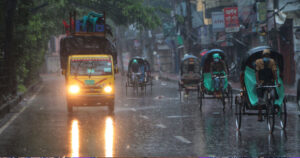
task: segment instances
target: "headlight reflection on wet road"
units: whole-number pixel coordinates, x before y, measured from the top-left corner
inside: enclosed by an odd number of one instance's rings
[[[107,117],[105,121],[105,156],[108,157],[113,157],[113,144],[114,130],[114,126],[113,119],[111,117]]]
[[[72,150],[71,150],[72,152],[71,157],[79,157],[79,131],[78,122],[77,120],[73,120],[72,123],[72,129],[71,133],[72,139],[71,137]]]

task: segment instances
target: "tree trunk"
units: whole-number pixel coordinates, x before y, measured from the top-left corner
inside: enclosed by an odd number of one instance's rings
[[[14,45],[13,44],[13,38],[14,18],[16,9],[17,1],[18,0],[6,0],[5,7],[6,8],[5,13],[5,43],[4,50],[5,54],[4,55],[6,64],[8,79],[7,83],[9,87],[8,90],[7,88],[8,93],[16,94],[17,90],[16,70],[16,63],[15,54],[13,50]]]

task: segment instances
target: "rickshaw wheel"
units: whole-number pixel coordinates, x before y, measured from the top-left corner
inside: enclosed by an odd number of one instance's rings
[[[67,109],[68,113],[72,113],[73,111],[73,103],[67,99]]]
[[[225,106],[226,104],[224,91],[222,90],[221,94],[222,96],[221,100],[223,105],[223,111],[225,111]]]
[[[73,106],[68,104],[67,107],[67,111],[70,113],[74,112],[73,111]]]
[[[127,95],[128,82],[127,81],[125,87],[126,93],[126,97]]]
[[[199,97],[199,106],[200,104],[199,109],[201,112],[202,110],[202,104],[203,106],[202,97],[202,92],[200,90],[199,94],[200,92]]]
[[[287,116],[286,103],[286,98],[285,98],[281,107],[280,116],[280,124],[282,129],[285,130],[287,120]]]
[[[232,88],[230,85],[229,92],[229,101],[230,107],[232,110],[233,102],[233,93]]]
[[[273,133],[275,124],[275,111],[274,104],[272,102],[274,101],[269,102],[271,103],[267,103],[266,108],[267,122],[267,126],[270,133]]]
[[[114,100],[109,104],[108,105],[108,109],[110,114],[113,114],[114,112]]]
[[[235,111],[236,119],[235,121],[236,125],[236,129],[239,130],[240,130],[241,126],[242,116],[242,107],[244,104],[239,101],[238,102],[238,97],[237,95],[235,100],[236,100],[235,106],[236,104]]]
[[[139,93],[138,88],[139,90],[139,85],[137,83],[135,87],[136,93],[137,96]]]

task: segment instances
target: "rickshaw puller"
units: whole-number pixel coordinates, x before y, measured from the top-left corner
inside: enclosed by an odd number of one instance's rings
[[[277,76],[277,68],[276,63],[270,56],[271,53],[269,49],[265,49],[264,51],[263,49],[263,56],[255,61],[256,71],[257,90],[257,95],[259,99],[259,103],[262,103],[267,98],[263,98],[267,96],[264,96],[264,93],[265,89],[263,88],[259,88],[260,86],[269,85],[274,85],[274,81],[276,81],[277,85],[280,87]],[[262,121],[262,116],[261,107],[259,107],[258,117],[258,121]],[[274,91],[275,93],[277,92],[275,91]],[[275,94],[274,94],[275,96],[277,95]]]
[[[215,90],[215,94],[218,92],[216,91],[220,88],[220,84],[221,82],[223,86],[225,83],[225,79],[223,78],[216,78],[217,73],[218,74],[222,74],[224,72],[226,73],[223,75],[227,75],[228,74],[227,69],[225,62],[221,59],[221,57],[218,53],[214,53],[216,54],[213,54],[213,62],[211,62],[210,67],[210,71],[212,78],[212,82]]]

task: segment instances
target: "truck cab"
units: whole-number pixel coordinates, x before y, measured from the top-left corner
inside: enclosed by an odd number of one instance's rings
[[[115,76],[115,71],[113,58],[111,55],[99,54],[84,54],[78,55],[69,55],[68,60],[66,75],[67,101],[68,111],[72,113],[72,108],[75,106],[108,106],[110,112],[114,112],[114,104],[115,88],[114,84]]]

